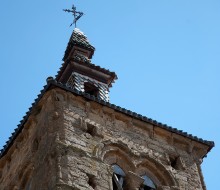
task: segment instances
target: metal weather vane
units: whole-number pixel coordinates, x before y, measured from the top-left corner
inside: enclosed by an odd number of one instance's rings
[[[76,11],[76,8],[73,4],[72,9],[73,10],[67,9],[63,9],[63,11],[70,13],[72,13],[74,17],[74,21],[73,22],[70,26],[71,27],[74,23],[76,29],[76,25],[77,21],[85,14],[82,12]]]

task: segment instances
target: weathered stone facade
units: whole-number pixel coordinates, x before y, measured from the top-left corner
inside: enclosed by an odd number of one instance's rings
[[[206,190],[200,167],[202,158],[206,155],[209,148],[209,146],[182,136],[127,115],[111,108],[59,88],[54,88],[46,92],[35,107],[23,128],[8,151],[0,160],[0,190],[48,190],[52,189],[63,190],[112,190],[112,179],[113,171],[111,165],[116,164],[122,168],[126,175],[124,190],[138,190],[143,182],[142,175],[147,174],[153,181],[156,185],[157,189],[166,190]]]

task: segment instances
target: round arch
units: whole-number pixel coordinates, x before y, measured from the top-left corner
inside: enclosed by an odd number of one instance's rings
[[[166,167],[162,164],[151,158],[146,158],[136,165],[136,168],[135,173],[141,176],[146,175],[154,181],[157,186],[170,186],[168,187],[174,186],[178,186],[177,182],[174,177],[170,171],[166,169]]]
[[[141,176],[146,175],[155,183],[157,187],[162,186],[168,186],[170,187],[175,186],[179,186],[178,183],[171,172],[161,163],[156,160],[157,159],[152,158],[147,155],[141,157],[135,156],[137,155],[132,154],[131,150],[125,144],[121,143],[110,143],[108,144],[103,146],[101,150],[98,151],[101,158],[104,162],[110,165],[115,164],[119,165],[125,172],[126,173],[129,171],[133,172],[138,175]]]
[[[115,144],[111,144],[109,145],[104,147],[102,151],[102,155],[101,156],[103,161],[108,164],[111,165],[116,164],[120,166],[125,172],[126,173],[129,171],[133,171],[135,170],[135,166],[132,161],[131,158],[131,154],[129,154],[128,150],[127,152],[128,148],[126,146],[122,145]]]

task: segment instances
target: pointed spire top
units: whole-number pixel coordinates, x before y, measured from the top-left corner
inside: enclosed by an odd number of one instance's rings
[[[71,23],[70,28],[74,23],[76,29],[76,25],[77,21],[85,14],[82,12],[76,11],[76,8],[73,4],[72,9],[73,10],[67,9],[63,9],[63,11],[70,13],[72,13],[73,17],[74,15],[74,20],[72,24]]]
[[[63,60],[64,61],[70,56],[73,49],[77,49],[77,47],[82,49],[88,53],[88,58],[91,59],[93,54],[94,54],[95,48],[90,43],[87,37],[80,29],[76,28],[74,29],[69,41],[64,55]]]
[[[73,32],[76,34],[84,36],[86,39],[87,37],[79,28],[75,28]]]

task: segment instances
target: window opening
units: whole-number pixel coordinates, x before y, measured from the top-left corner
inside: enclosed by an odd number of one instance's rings
[[[142,176],[142,177],[144,180],[142,187],[141,186],[140,190],[156,190],[156,186],[152,180],[146,175]]]
[[[97,87],[92,84],[88,82],[87,82],[85,83],[84,84],[84,92],[94,96],[97,97],[98,97],[98,95],[99,91]]]
[[[114,164],[113,166],[112,164],[113,172],[114,172],[113,175],[113,180],[112,178],[113,182],[113,190],[123,190],[123,187],[125,182],[124,178],[125,180],[125,174],[124,172],[118,165]]]

